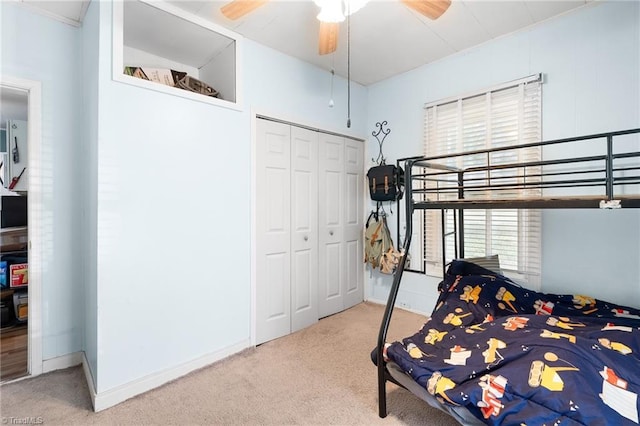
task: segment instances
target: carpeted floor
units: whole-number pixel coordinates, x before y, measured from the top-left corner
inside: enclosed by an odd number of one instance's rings
[[[388,418],[380,419],[377,415],[377,388],[376,370],[369,355],[375,344],[383,306],[367,303],[362,303],[346,311],[324,319],[304,330],[247,350],[99,413],[93,413],[85,378],[80,366],[5,385],[0,388],[2,421],[39,417],[46,425],[159,424],[246,424],[355,425],[384,424],[457,425],[452,418],[424,403],[404,389],[388,384]],[[425,317],[397,309],[394,314],[388,340],[395,340],[413,333],[423,324]]]

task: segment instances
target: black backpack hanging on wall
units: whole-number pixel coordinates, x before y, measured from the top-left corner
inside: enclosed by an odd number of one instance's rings
[[[382,165],[371,167],[367,173],[368,183],[370,196],[373,201],[393,201],[400,200],[403,194],[404,178],[404,173],[402,169],[392,165]]]

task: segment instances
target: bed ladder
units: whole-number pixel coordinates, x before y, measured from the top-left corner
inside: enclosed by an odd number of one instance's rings
[[[379,410],[379,415],[382,419],[387,416],[386,399],[386,382],[391,381],[402,386],[391,377],[386,371],[383,354],[386,337],[398,292],[400,283],[404,272],[411,242],[412,232],[412,225],[411,220],[406,220],[406,231],[404,243],[402,248],[404,254],[401,258],[395,272],[379,331],[376,350],[377,361]],[[411,176],[412,161],[408,159],[405,163],[405,209],[406,218],[412,218],[413,208]],[[400,160],[397,161],[399,166]]]
[[[397,167],[400,168],[400,162],[405,161],[404,171],[405,175],[405,218],[406,226],[404,243],[402,249],[404,254],[400,260],[395,272],[379,331],[376,349],[378,380],[378,391],[379,417],[383,418],[387,416],[386,399],[386,382],[390,381],[402,387],[386,370],[383,354],[388,329],[397,297],[401,280],[404,272],[412,238],[412,220],[414,208],[411,170],[415,161],[418,157],[397,160]],[[442,208],[441,213],[443,264],[443,279],[446,274],[446,236],[454,235],[455,257],[464,256],[464,248],[462,244],[464,233],[462,227],[464,215],[462,209],[452,210],[453,214],[454,229],[449,233],[445,234],[446,210]],[[464,194],[460,188],[458,196],[463,198]],[[458,178],[462,181],[462,172]]]
[[[383,351],[387,333],[396,299],[400,283],[405,267],[408,252],[411,240],[411,234],[407,233],[403,247],[405,255],[400,260],[395,272],[393,282],[389,294],[378,336],[376,351],[377,355],[378,389],[379,417],[383,418],[387,416],[386,399],[386,381],[388,380],[400,385],[391,376],[386,373],[385,364],[383,356]]]

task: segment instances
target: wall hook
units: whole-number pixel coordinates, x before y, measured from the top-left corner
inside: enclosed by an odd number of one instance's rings
[[[387,126],[387,121],[376,122],[377,131],[373,131],[372,134],[376,139],[378,143],[379,147],[379,153],[377,159],[372,158],[372,161],[379,165],[386,165],[386,160],[383,154],[382,150],[382,146],[386,137],[391,131],[388,127],[385,131],[384,126]],[[380,139],[380,134],[383,134],[382,139]]]

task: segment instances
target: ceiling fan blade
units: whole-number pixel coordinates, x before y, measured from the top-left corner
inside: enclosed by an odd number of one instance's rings
[[[231,20],[235,20],[240,18],[266,3],[269,0],[235,0],[228,3],[221,7],[221,13],[227,18]]]
[[[331,53],[335,51],[337,47],[338,31],[339,28],[338,23],[320,22],[319,39],[319,54],[323,55]]]
[[[449,7],[451,3],[451,0],[401,0],[406,6],[429,18],[434,20],[440,17]]]

